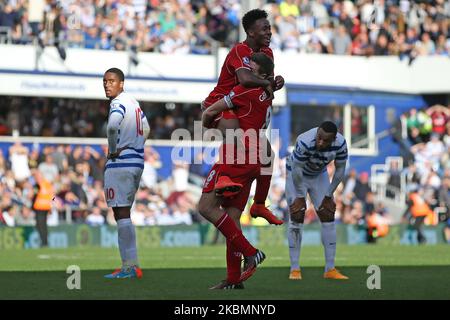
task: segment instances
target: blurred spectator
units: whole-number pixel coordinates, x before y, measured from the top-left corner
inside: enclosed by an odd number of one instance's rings
[[[439,206],[445,209],[447,216],[449,216],[450,214],[450,177],[445,177],[442,182],[442,185],[438,193],[438,200]]]
[[[289,16],[298,17],[300,13],[299,10],[298,4],[295,2],[299,2],[295,0],[284,0],[280,2],[279,9],[281,16],[285,17]]]
[[[189,166],[191,166],[187,163],[183,161],[173,161],[172,177],[174,182],[174,192],[178,192],[182,193],[186,191],[188,186]]]
[[[34,213],[29,206],[23,206],[19,209],[20,213],[20,214],[17,215],[16,220],[16,225],[19,226],[35,226],[36,222]]]
[[[391,161],[388,175],[389,175],[386,188],[386,196],[389,198],[394,199],[396,194],[399,194],[401,186],[401,172],[399,164],[397,161]]]
[[[101,213],[101,209],[97,207],[93,207],[91,213],[87,215],[86,220],[86,224],[93,226],[100,226],[104,224],[105,222],[105,218]]]
[[[18,15],[11,4],[10,5],[9,0],[0,12],[0,26],[6,27],[11,29],[12,30],[17,22],[18,22]]]
[[[389,223],[388,219],[378,212],[373,207],[373,210],[369,211],[366,217],[367,229],[367,243],[376,243],[377,239],[383,237],[387,235],[389,231]]]
[[[342,195],[344,198],[347,197],[351,197],[353,196],[356,185],[357,179],[357,171],[353,168],[352,168],[347,176],[344,181],[344,185],[345,185]]]
[[[41,247],[45,247],[48,246],[48,237],[47,218],[52,208],[52,203],[55,195],[55,191],[52,183],[45,179],[45,177],[37,170],[35,170],[33,175],[36,182],[36,192],[33,203],[33,209],[36,214],[36,227],[40,237],[41,243]]]
[[[5,207],[3,210],[1,219],[2,221],[6,226],[13,227],[16,225],[17,206],[15,205],[12,205]]]
[[[177,199],[177,203],[174,206],[173,210],[173,214],[174,224],[181,224],[192,225],[193,223],[192,217],[191,215],[190,208],[192,208],[193,203],[186,196],[185,194]]]
[[[350,37],[344,25],[339,25],[336,31],[336,35],[333,37],[332,42],[332,53],[338,55],[350,55],[352,51],[352,42]]]
[[[52,183],[57,179],[59,173],[58,166],[54,163],[52,155],[48,154],[45,157],[45,162],[40,163],[38,167],[38,169],[42,175],[43,178],[49,182]]]
[[[439,139],[439,135],[437,134],[432,134],[431,137],[430,141],[427,142],[425,146],[425,152],[427,156],[428,161],[431,162],[432,167],[436,170],[439,168],[440,160],[446,150],[445,149],[444,143]]]
[[[28,148],[24,146],[19,142],[17,140],[9,149],[9,156],[12,166],[11,168],[14,175],[15,180],[19,183],[21,183],[32,175],[28,164],[28,156],[29,152]]]
[[[446,132],[446,124],[449,122],[450,118],[450,113],[449,108],[439,105],[434,105],[436,106],[429,107],[426,111],[427,114],[431,117],[432,121],[432,132],[438,134],[440,138],[443,138]]]
[[[417,115],[418,127],[421,140],[425,142],[429,140],[432,129],[433,128],[432,121],[431,117],[428,115],[424,109],[422,109],[418,111]]]
[[[144,158],[145,156],[144,168],[141,181],[141,187],[146,187],[150,189],[154,188],[158,181],[157,169],[161,168],[162,165],[160,160],[160,156],[156,150],[149,146],[145,146]]]
[[[450,218],[448,218],[446,222],[446,224],[444,228],[444,236],[447,243],[448,244],[450,244]]]
[[[373,54],[376,56],[385,56],[389,55],[388,43],[388,39],[386,35],[386,34],[381,33],[378,37],[375,44],[373,51]]]
[[[369,174],[366,172],[362,172],[359,176],[355,186],[354,191],[356,199],[363,201],[365,201],[367,194],[367,193],[371,191],[369,184]]]
[[[359,221],[365,216],[364,209],[364,205],[362,201],[358,200],[354,202],[352,207],[349,211],[349,212],[345,213],[342,218],[342,222],[346,224],[358,224]]]
[[[420,245],[426,243],[426,239],[423,231],[423,227],[425,219],[428,215],[432,215],[433,213],[428,203],[424,199],[422,190],[413,190],[408,194],[407,207],[403,216],[405,220],[407,220],[412,227],[417,233],[417,240]]]
[[[408,138],[407,121],[407,117],[405,113],[402,113],[399,118],[395,120],[392,126],[391,131],[393,141],[399,145],[400,152],[400,156],[401,156],[405,165],[408,165],[414,162],[414,156],[410,150],[411,144]]]

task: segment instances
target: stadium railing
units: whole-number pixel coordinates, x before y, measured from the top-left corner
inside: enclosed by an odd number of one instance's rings
[[[11,28],[9,27],[0,26],[0,44],[11,44],[12,42],[12,37]]]

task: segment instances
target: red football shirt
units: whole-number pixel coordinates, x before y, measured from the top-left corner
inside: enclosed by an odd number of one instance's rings
[[[245,41],[244,42],[236,44],[230,51],[227,56],[222,67],[220,75],[216,86],[214,89],[204,101],[204,106],[208,107],[228,94],[235,86],[239,84],[236,71],[242,68],[250,69],[250,58],[254,51],[249,47]],[[264,47],[259,51],[264,53],[273,60],[273,51],[268,47]]]
[[[243,144],[245,149],[246,159],[245,164],[249,164],[250,159],[259,156],[260,146],[261,141],[259,139],[261,133],[261,129],[266,129],[270,120],[270,108],[272,104],[272,99],[269,99],[263,88],[247,88],[241,85],[238,85],[229,92],[228,96],[235,108],[233,110],[239,121],[239,126],[244,132],[244,139]],[[238,151],[235,152],[235,157],[238,156]],[[258,164],[260,159],[258,158]],[[253,160],[251,163],[254,164]]]

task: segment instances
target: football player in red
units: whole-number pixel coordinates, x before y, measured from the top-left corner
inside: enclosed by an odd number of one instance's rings
[[[274,78],[272,73],[267,79],[263,79],[253,74],[250,67],[250,57],[255,52],[261,52],[265,54],[273,60],[273,51],[269,48],[271,37],[271,26],[267,18],[267,12],[260,9],[255,9],[247,12],[242,19],[242,24],[247,36],[245,41],[237,44],[230,50],[224,62],[216,87],[202,103],[202,109],[205,110],[213,104],[229,94],[233,87],[239,84],[246,88],[257,88],[264,87],[273,99],[273,91],[281,89],[284,85],[284,81],[283,77],[278,75]],[[254,203],[250,210],[251,217],[262,217],[272,224],[280,225],[284,222],[275,216],[265,206],[265,202],[270,188],[271,178],[271,174],[263,174],[258,177],[256,187],[254,199]],[[224,197],[228,196],[232,196],[238,193],[242,186],[237,182],[231,180],[226,174],[219,177],[215,187],[216,192]],[[225,111],[218,114],[213,125],[224,133],[226,129],[238,129],[239,122],[233,113],[228,111]],[[268,150],[271,150],[269,143]]]
[[[227,279],[210,289],[243,289],[242,282],[249,278],[256,270],[257,266],[265,259],[265,254],[260,250],[254,248],[244,236],[240,227],[240,218],[248,199],[252,182],[261,176],[261,163],[260,152],[267,142],[261,138],[261,130],[266,128],[266,119],[272,103],[273,96],[262,87],[252,88],[237,85],[225,96],[205,110],[202,117],[203,125],[208,128],[214,127],[215,118],[226,109],[238,119],[241,136],[237,135],[239,141],[232,147],[241,149],[231,161],[217,163],[212,167],[203,187],[203,192],[199,202],[199,212],[222,232],[227,240]],[[273,60],[263,53],[254,53],[250,58],[249,65],[253,73],[261,79],[267,79],[273,72]],[[223,174],[242,186],[240,192],[233,197],[221,197],[216,194],[215,185]],[[241,274],[241,254],[244,255],[244,266]],[[238,161],[237,157],[244,155],[244,161]]]

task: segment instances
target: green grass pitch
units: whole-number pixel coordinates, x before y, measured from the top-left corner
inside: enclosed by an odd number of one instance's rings
[[[102,276],[119,266],[119,249],[85,248],[24,250],[18,251],[0,250],[0,299],[120,299],[171,300],[292,300],[327,299],[450,299],[450,245],[420,246],[396,246],[374,245],[354,246],[338,245],[336,266],[351,279],[345,281],[326,280],[322,278],[324,261],[322,246],[306,246],[302,248],[302,266],[303,280],[297,281],[288,280],[289,266],[288,249],[284,247],[270,247],[262,248],[268,256],[254,276],[245,282],[245,290],[207,290],[212,285],[225,278],[225,247],[221,245],[195,248],[161,248],[139,251],[140,262],[145,276],[141,279],[107,280]],[[66,284],[67,279],[70,275],[65,272],[68,265],[78,265],[81,270],[81,290],[68,290]],[[381,267],[381,289],[368,290],[367,285],[367,267],[373,264]]]

